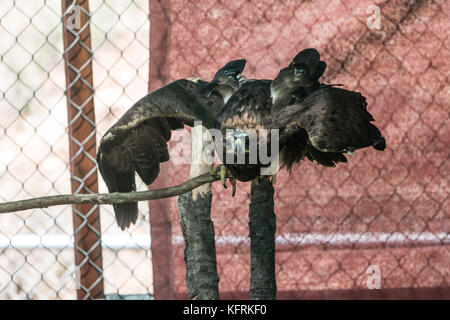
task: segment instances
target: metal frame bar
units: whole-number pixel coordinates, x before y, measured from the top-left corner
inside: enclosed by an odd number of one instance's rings
[[[92,66],[93,53],[91,49],[89,23],[90,17],[88,0],[62,0],[64,56],[66,75],[66,90],[68,114],[68,125],[70,156],[71,183],[72,193],[98,193],[97,175],[95,155],[96,151],[96,130],[93,99],[94,91],[93,87]],[[73,205],[73,217],[75,249],[75,263],[80,276],[80,282],[77,286],[77,299],[85,299],[101,298],[104,296],[103,287],[102,253],[99,209],[97,205],[87,205]],[[74,26],[74,22],[80,24]],[[73,16],[79,14],[79,17]]]
[[[157,200],[149,201],[150,216],[151,246],[153,274],[154,294],[155,299],[173,299],[175,294],[174,291],[174,278],[172,244],[172,232],[170,212],[170,203],[168,199],[161,199]],[[149,0],[150,18],[150,41],[149,86],[149,92],[150,92],[164,85],[169,81],[170,73],[169,64],[170,0],[161,0],[159,1]],[[167,167],[162,164],[160,173],[157,179],[152,185],[151,189],[157,189],[166,186]]]

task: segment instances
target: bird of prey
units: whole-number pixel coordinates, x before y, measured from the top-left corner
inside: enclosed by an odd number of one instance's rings
[[[267,133],[274,129],[278,130],[278,149],[273,152],[279,157],[280,165],[289,171],[305,157],[324,166],[333,167],[339,162],[347,162],[345,154],[371,145],[377,150],[385,150],[386,143],[379,130],[371,123],[374,119],[366,109],[366,99],[359,93],[320,83],[319,79],[326,69],[326,63],[321,60],[317,50],[311,48],[300,51],[288,66],[280,71],[274,80],[245,79],[241,74],[245,66],[245,59],[232,61],[218,71],[211,82],[201,81],[177,80],[151,93],[139,101],[122,116],[106,133],[101,141],[97,156],[100,172],[110,192],[127,192],[135,190],[134,178],[135,172],[149,185],[157,178],[160,163],[169,160],[167,145],[171,130],[182,128],[184,124],[192,126],[194,121],[201,121],[204,127],[220,129],[223,134],[222,148],[216,150],[223,164],[213,170],[215,175],[219,167],[222,181],[225,187],[225,177],[230,174],[234,193],[236,180],[245,181],[256,179],[261,175],[261,169],[268,164],[262,162],[259,146],[265,143],[268,150],[273,142]],[[113,204],[118,224],[123,229],[137,220],[137,203]],[[250,141],[254,134],[258,144],[256,159],[252,158]],[[235,162],[240,153],[244,155],[244,162]]]
[[[229,62],[217,72],[211,82],[200,80],[193,81],[186,79],[180,79],[172,82],[148,94],[133,105],[105,134],[101,139],[96,158],[99,170],[110,192],[128,192],[135,191],[135,172],[149,186],[158,176],[161,163],[169,160],[169,154],[167,144],[171,137],[171,130],[182,129],[184,125],[193,126],[195,121],[201,121],[203,126],[210,128],[216,128],[221,127],[217,120],[219,114],[228,100],[245,80],[241,75],[245,67],[246,59],[242,59]],[[137,201],[132,203],[113,204],[117,222],[122,230],[135,223],[138,213]]]
[[[288,67],[282,69],[274,80],[246,80],[229,100],[218,118],[222,128],[253,129],[251,128],[279,129],[279,164],[289,171],[305,157],[323,166],[334,167],[339,162],[348,162],[344,154],[352,154],[355,150],[371,146],[380,151],[385,150],[386,144],[378,128],[371,123],[374,119],[366,108],[366,99],[360,93],[339,88],[335,85],[322,84],[319,80],[326,68],[326,63],[320,59],[320,53],[315,49],[310,48],[302,51],[296,55]],[[227,165],[227,169],[237,180],[248,181],[258,177],[262,165],[258,158],[257,165],[237,164]],[[270,136],[263,138],[264,143],[271,144]],[[247,161],[248,144],[240,148],[245,150]]]

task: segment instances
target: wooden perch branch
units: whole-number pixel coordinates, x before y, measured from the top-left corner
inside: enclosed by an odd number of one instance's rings
[[[10,202],[0,203],[0,213],[13,212],[37,208],[46,208],[51,206],[75,204],[107,204],[131,202],[137,201],[152,200],[171,197],[180,195],[190,191],[202,185],[220,180],[220,177],[211,175],[209,172],[189,180],[179,185],[155,190],[124,193],[84,194],[71,194],[48,196]]]
[[[249,225],[250,247],[250,265],[251,271],[249,296],[251,300],[272,300],[276,298],[276,293],[277,289],[275,271],[275,246],[276,218],[274,210],[274,188],[267,176],[262,178],[258,185],[253,181],[251,185],[251,201],[249,205]]]
[[[219,299],[219,287],[218,289],[219,278],[217,270],[214,225],[211,218],[212,192],[211,184],[206,184],[178,197],[178,218],[183,236],[184,240],[184,257],[186,265],[186,281],[187,291],[190,299],[197,300],[215,300]],[[201,126],[196,126],[191,129],[192,145],[192,158],[190,172],[190,177],[194,178],[200,175],[211,171],[213,164],[205,160],[205,155],[214,156],[214,151],[207,149],[213,141],[207,129]]]

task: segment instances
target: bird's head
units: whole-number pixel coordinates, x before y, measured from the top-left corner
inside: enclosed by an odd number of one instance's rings
[[[271,90],[272,99],[274,104],[289,104],[293,101],[297,101],[297,99],[303,99],[311,89],[319,86],[319,80],[326,68],[326,63],[320,60],[320,54],[315,48],[309,48],[301,51],[297,54],[286,68],[280,70],[280,71],[276,78],[272,81]]]
[[[318,51],[316,49],[312,48],[308,48],[299,52],[293,59],[290,64],[291,65],[302,63],[309,65],[312,65],[317,64],[318,61],[320,61],[320,55]]]
[[[225,66],[218,70],[213,79],[213,82],[224,85],[229,85],[237,90],[242,82],[246,79],[241,75],[244,69],[246,64],[246,59],[238,59],[240,60],[235,60],[228,62]]]
[[[324,72],[326,68],[326,63],[320,60],[320,54],[316,49],[312,48],[308,48],[299,52],[293,59],[289,65],[289,67],[293,67],[299,74],[302,73],[306,74],[302,77],[306,77],[313,81],[317,81]]]
[[[223,98],[225,103],[240,87],[245,81],[245,77],[242,76],[242,73],[245,67],[246,63],[246,59],[240,59],[228,62],[225,66],[218,70],[210,84],[212,89],[212,94],[219,93]]]

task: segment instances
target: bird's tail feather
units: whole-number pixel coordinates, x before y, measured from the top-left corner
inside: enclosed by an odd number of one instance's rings
[[[135,191],[135,178],[133,172],[119,172],[113,169],[107,161],[100,160],[101,154],[100,152],[97,157],[97,162],[99,166],[99,171],[104,179],[110,193],[117,192],[130,192]],[[123,230],[136,222],[138,214],[138,206],[136,202],[113,204],[115,214],[118,225]]]
[[[128,228],[131,224],[135,224],[138,216],[138,206],[137,202],[129,202],[131,203],[126,203],[114,204],[113,206],[118,226],[123,230],[126,228]]]
[[[137,202],[131,202],[127,203],[114,204],[113,206],[117,222],[120,228],[123,230],[136,222],[138,215],[138,206]],[[135,191],[135,180],[134,173],[126,172],[115,172],[115,188],[108,190],[111,192],[130,192]]]

